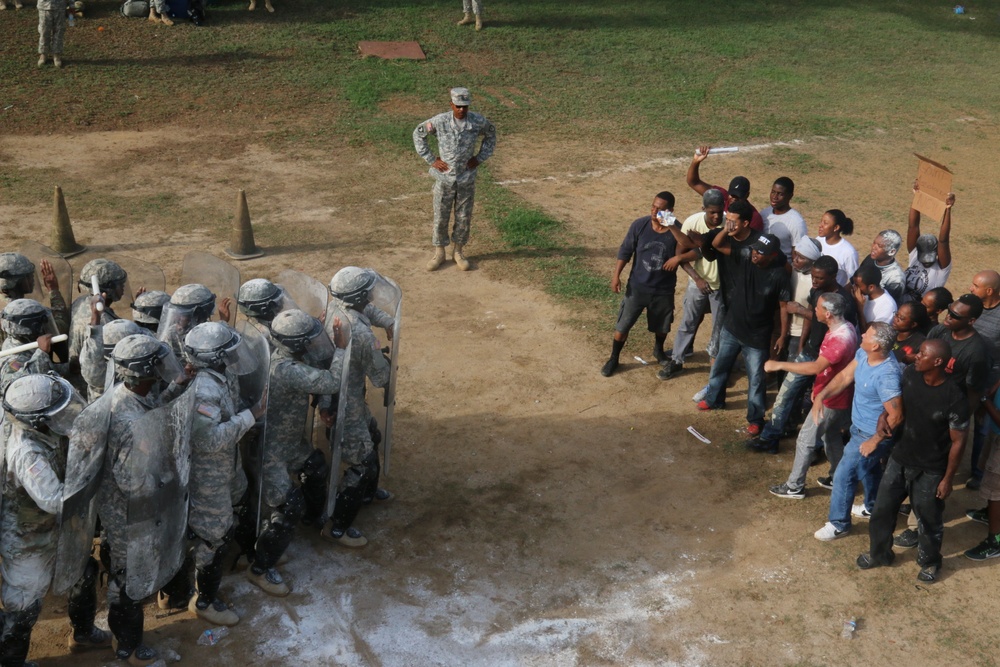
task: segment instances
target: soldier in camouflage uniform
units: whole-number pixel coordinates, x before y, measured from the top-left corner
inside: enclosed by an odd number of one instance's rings
[[[445,247],[449,245],[448,222],[454,209],[454,226],[451,239],[454,243],[454,261],[463,272],[471,267],[463,253],[463,247],[467,244],[474,201],[477,167],[492,155],[496,142],[495,126],[482,115],[468,111],[472,96],[466,88],[452,88],[451,93],[451,111],[439,114],[417,126],[413,133],[413,141],[417,152],[430,166],[429,172],[436,180],[433,188],[434,208],[434,223],[432,243],[435,248],[435,255],[427,264],[427,270],[436,270],[445,259]],[[428,138],[436,134],[440,156],[435,156],[430,148]],[[482,135],[482,142],[477,155],[476,151],[476,139]]]
[[[358,547],[367,544],[367,539],[352,524],[365,500],[365,495],[372,493],[378,477],[378,457],[369,428],[372,417],[365,399],[366,376],[377,387],[386,387],[390,377],[390,366],[380,350],[365,313],[376,276],[372,270],[346,266],[334,276],[330,284],[331,295],[341,304],[350,319],[352,343],[347,394],[338,398],[346,401],[342,462],[348,466],[339,483],[331,530],[328,536],[344,546]],[[321,418],[330,420],[329,400],[321,402]]]
[[[222,556],[225,546],[231,537],[234,525],[234,506],[242,500],[247,490],[247,480],[240,462],[237,443],[263,413],[266,405],[263,401],[252,409],[238,410],[239,396],[232,393],[226,371],[239,370],[241,337],[224,323],[210,322],[197,325],[185,338],[186,361],[198,370],[190,390],[195,392],[195,412],[192,430],[192,457],[189,485],[189,508],[188,525],[194,539],[193,554],[198,594],[191,599],[188,610],[213,624],[231,626],[239,622],[239,616],[226,605],[218,595],[223,572]]]
[[[162,291],[139,291],[131,305],[132,311],[132,321],[155,334],[157,330],[164,306],[170,301],[170,295]]]
[[[103,478],[97,496],[98,513],[102,524],[104,541],[108,549],[108,624],[117,641],[116,656],[130,665],[149,665],[157,660],[156,652],[142,643],[144,617],[141,601],[129,598],[125,589],[128,540],[128,499],[132,484],[129,463],[133,445],[132,423],[161,403],[152,389],[159,384],[161,375],[174,375],[162,369],[164,361],[170,358],[170,350],[165,344],[145,334],[127,336],[117,344],[112,353],[117,373],[123,377],[124,382],[115,386],[111,406],[111,416]]]
[[[62,56],[67,19],[67,12],[68,4],[67,0],[37,0],[37,8],[39,16],[38,28],[39,38],[38,54],[39,52],[38,67],[44,66],[47,56],[52,56],[54,66],[58,68],[62,66]]]
[[[24,298],[35,290],[35,265],[26,257],[17,252],[0,253],[0,308],[4,307],[12,300]],[[70,316],[66,302],[61,292],[57,276],[50,262],[43,259],[40,268],[43,285],[49,293],[49,305],[58,333],[65,333],[69,331]],[[5,335],[0,332],[0,345],[3,341]]]
[[[38,349],[13,354],[0,358],[0,396],[16,378],[29,374],[54,372],[62,374],[67,371],[67,364],[55,363],[52,358],[52,339],[54,328],[50,311],[42,305],[32,299],[18,299],[9,303],[0,314],[0,327],[5,333],[7,337],[3,344],[3,350],[33,342],[38,342]]]
[[[274,566],[290,542],[295,524],[309,511],[322,513],[328,469],[323,454],[304,439],[304,428],[311,395],[326,396],[340,391],[343,352],[335,351],[319,321],[300,310],[288,310],[277,315],[272,322],[271,333],[274,346],[270,361],[269,403],[282,409],[269,411],[264,447],[263,476],[263,503],[273,511],[264,522],[255,546],[254,562],[247,573],[248,579],[269,594],[283,597],[291,591]]]
[[[107,365],[114,347],[121,339],[131,335],[144,334],[152,336],[148,331],[131,321],[123,319],[114,320],[105,325],[93,324],[101,319],[95,307],[92,312],[92,323],[90,327],[90,335],[84,343],[79,356],[81,374],[87,385],[87,394],[88,402],[94,402],[104,393],[107,371]]]
[[[36,664],[25,662],[29,649],[31,631],[53,578],[59,534],[57,515],[61,512],[69,431],[75,417],[83,407],[83,401],[67,381],[55,376],[35,374],[19,378],[12,383],[2,403],[11,430],[5,446],[6,473],[3,479],[3,504],[0,516],[0,574],[2,578],[3,632],[0,638],[0,667],[21,667]],[[73,630],[68,638],[71,652],[111,646],[111,634],[94,627],[97,598],[97,562],[89,558],[83,576],[70,591],[68,613]]]
[[[482,0],[463,0],[463,7],[464,15],[462,20],[458,21],[457,25],[471,25],[474,21],[476,31],[480,31],[483,27],[482,16]]]
[[[106,324],[119,318],[111,306],[123,297],[127,274],[116,262],[102,258],[90,261],[82,269],[78,283],[84,293],[73,301],[71,308],[71,315],[69,355],[71,361],[77,361],[85,341],[90,337],[92,316],[92,297],[91,292],[92,278],[96,276],[104,300],[103,310],[100,314],[100,324]]]
[[[163,308],[156,336],[169,345],[178,359],[183,359],[183,341],[188,332],[199,324],[210,321],[216,306],[216,295],[202,284],[189,284],[180,287],[172,294],[170,300]],[[229,321],[231,299],[225,297],[220,304],[218,310],[221,321]]]

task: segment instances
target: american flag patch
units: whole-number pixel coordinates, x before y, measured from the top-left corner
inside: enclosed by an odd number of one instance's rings
[[[221,409],[210,404],[200,403],[197,406],[196,411],[200,414],[213,420],[220,419],[221,417]]]

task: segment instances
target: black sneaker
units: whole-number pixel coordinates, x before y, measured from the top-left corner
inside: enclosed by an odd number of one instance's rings
[[[656,361],[662,365],[669,361],[672,357],[672,351],[668,351],[659,349],[654,347],[653,351],[653,355]]]
[[[906,516],[910,514],[912,509],[911,504],[905,503],[900,505],[899,514]]]
[[[672,378],[681,373],[683,369],[683,364],[678,363],[671,360],[666,366],[657,373],[657,377],[661,380],[667,380]]]
[[[769,440],[760,437],[756,437],[745,441],[744,445],[748,449],[760,453],[773,454],[777,454],[779,450],[779,441]]]
[[[987,525],[989,524],[988,512],[988,508],[983,508],[981,509],[970,509],[966,511],[966,516],[974,521]]]
[[[866,552],[859,555],[856,560],[856,563],[859,568],[865,570],[891,564],[892,563],[883,563],[875,560],[871,557],[870,553]]]
[[[993,558],[1000,557],[1000,535],[995,536],[989,536],[975,547],[964,552],[964,555],[971,560],[977,561],[981,561]]]
[[[614,374],[617,369],[619,365],[619,361],[613,358],[610,358],[601,369],[601,374],[605,377],[609,377]]]
[[[931,565],[921,569],[917,576],[917,579],[922,582],[928,583],[932,583],[936,581],[940,572],[940,565]]]
[[[918,542],[918,532],[915,530],[907,528],[893,539],[893,546],[903,549],[908,549],[917,546]]]
[[[965,484],[965,488],[969,490],[979,490],[981,485],[981,478],[974,477],[970,477]]]
[[[805,499],[804,488],[795,489],[788,486],[786,482],[769,488],[770,493],[778,497],[793,499]]]
[[[830,490],[834,489],[833,488],[833,478],[834,477],[830,476],[816,478],[817,484],[823,488]]]

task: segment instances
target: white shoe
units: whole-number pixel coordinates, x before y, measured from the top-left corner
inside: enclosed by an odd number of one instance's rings
[[[708,384],[692,396],[692,401],[697,402],[703,401],[707,392],[709,387],[708,388]]]
[[[831,541],[844,536],[850,531],[850,528],[839,530],[830,522],[826,522],[825,525],[814,533],[814,537],[818,540],[823,541]]]
[[[871,517],[871,513],[865,507],[864,503],[853,504],[851,513],[853,517],[861,519],[868,519]]]

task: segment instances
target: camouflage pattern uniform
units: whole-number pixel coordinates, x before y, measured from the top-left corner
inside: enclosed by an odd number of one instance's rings
[[[40,614],[42,600],[48,591],[53,577],[59,535],[56,515],[61,511],[67,449],[67,440],[54,433],[44,434],[5,415],[5,426],[10,432],[4,453],[6,470],[3,481],[3,504],[0,516],[0,574],[2,578],[3,632],[0,642],[0,664],[21,664],[28,653],[31,629]],[[102,637],[101,631],[95,631],[97,562],[90,558],[80,581],[70,590],[68,612],[75,635]]]
[[[429,165],[433,165],[436,157],[429,145],[428,136],[437,135],[440,157],[450,168],[445,174],[431,166],[429,172],[436,180],[433,188],[434,224],[432,244],[439,247],[449,246],[448,221],[454,208],[454,227],[451,240],[457,245],[465,245],[468,241],[475,191],[476,169],[468,170],[467,163],[474,155],[482,164],[492,155],[496,142],[495,126],[482,115],[470,111],[464,120],[456,119],[451,110],[437,115],[417,126],[413,133],[413,140],[416,151]],[[476,141],[479,136],[484,137],[477,156],[475,152]]]
[[[71,312],[69,338],[70,348],[70,360],[79,360],[81,352],[86,341],[92,337],[91,324],[91,308],[90,303],[91,295],[85,294],[77,298],[71,306]],[[105,325],[114,320],[119,319],[112,308],[111,304],[105,303],[103,311],[100,315],[100,325]]]
[[[38,0],[37,7],[39,14],[39,23],[38,27],[39,37],[38,53],[48,55],[59,55],[63,53],[64,38],[67,22],[67,0]]]
[[[53,363],[49,355],[39,349],[35,349],[0,358],[0,397],[4,394],[11,383],[18,378],[27,375],[37,373],[59,372],[60,369],[65,371],[65,365]],[[2,345],[3,350],[11,349],[25,343],[14,338],[8,338]]]
[[[472,13],[476,15],[481,15],[482,11],[482,0],[463,0],[463,11],[467,14]]]
[[[188,525],[198,538],[193,550],[196,568],[205,568],[211,563],[218,548],[223,545],[234,523],[233,506],[240,502],[247,488],[247,479],[239,459],[237,442],[254,425],[255,419],[249,410],[237,411],[231,386],[226,376],[212,369],[200,369],[189,390],[195,392],[195,411],[192,434],[192,460],[189,484],[190,504]]]
[[[268,410],[264,450],[263,485],[264,501],[272,509],[282,505],[293,485],[291,476],[297,476],[313,451],[312,444],[304,439],[304,430],[311,395],[328,396],[339,391],[342,371],[343,352],[338,350],[329,370],[320,370],[295,359],[280,346],[275,346],[271,358],[268,404],[281,409]]]
[[[58,332],[61,333],[68,333],[70,326],[70,313],[65,300],[60,291],[56,290],[49,293],[49,307]],[[13,299],[0,294],[0,310],[6,307]],[[7,334],[0,329],[0,345],[5,341]]]

